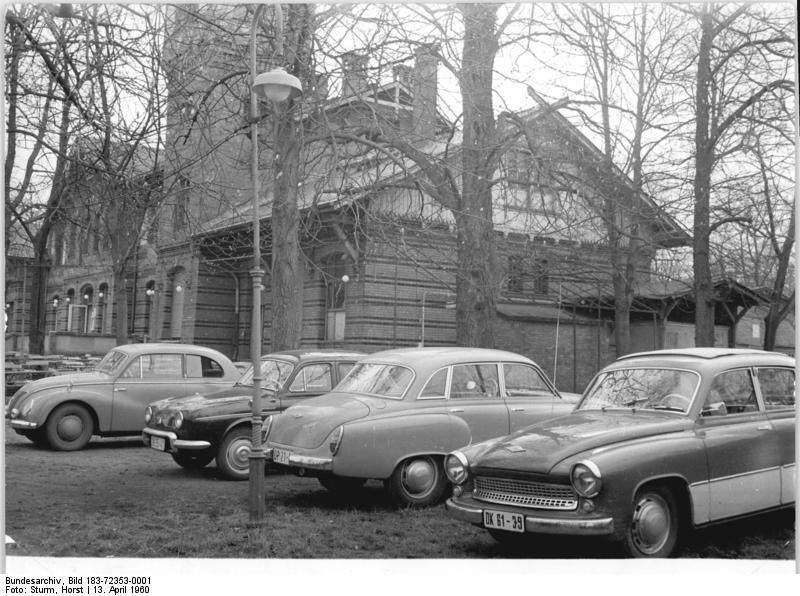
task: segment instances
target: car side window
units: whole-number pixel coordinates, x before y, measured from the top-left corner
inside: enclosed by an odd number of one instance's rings
[[[353,367],[355,363],[353,362],[340,362],[338,365],[339,379],[342,380]]]
[[[298,372],[289,388],[290,392],[325,392],[331,390],[331,372],[330,365],[326,363],[311,364],[301,368]]]
[[[757,373],[758,381],[765,404],[767,410],[786,408],[795,406],[795,378],[794,371],[784,368],[758,368]]]
[[[749,370],[740,369],[725,372],[717,376],[712,383],[703,410],[720,414],[731,414],[756,411],[758,407],[752,380]]]
[[[142,379],[178,379],[183,378],[183,358],[182,354],[153,354],[141,356],[142,368]]]
[[[428,381],[420,394],[420,398],[444,398],[446,395],[447,368],[443,368],[436,372]]]
[[[548,384],[536,369],[528,365],[512,363],[504,363],[503,368],[506,395],[510,397],[531,397],[535,396],[548,397],[552,397],[553,393]]]
[[[458,365],[454,366],[451,383],[450,394],[450,399],[491,398],[499,398],[498,366],[493,364],[480,364]]]
[[[142,361],[141,357],[138,357],[133,360],[120,376],[121,379],[137,379],[141,378],[141,373]]]
[[[186,354],[186,376],[190,378],[220,378],[224,377],[224,369],[218,362],[208,357],[191,354]]]

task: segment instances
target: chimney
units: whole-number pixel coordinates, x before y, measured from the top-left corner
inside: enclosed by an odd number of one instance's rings
[[[436,127],[437,76],[438,60],[436,56],[438,45],[434,44],[426,44],[419,47],[415,53],[415,63],[413,77],[413,134],[420,140],[431,140],[435,137]]]
[[[367,77],[367,72],[368,56],[355,51],[351,51],[342,55],[343,73],[342,97],[347,97],[353,95],[360,95],[369,91],[369,83]]]

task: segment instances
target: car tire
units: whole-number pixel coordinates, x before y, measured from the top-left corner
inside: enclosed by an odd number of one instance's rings
[[[47,442],[52,449],[60,451],[73,451],[82,449],[89,443],[94,431],[93,419],[86,407],[75,403],[68,403],[55,408],[48,417],[44,428],[44,432]]]
[[[217,466],[225,478],[238,481],[247,480],[249,476],[249,457],[252,447],[252,436],[250,427],[240,426],[229,431],[222,440],[216,456]]]
[[[674,496],[668,488],[662,486],[644,487],[638,491],[634,500],[631,518],[626,532],[624,545],[628,555],[638,558],[665,558],[671,555],[677,543],[679,531],[679,515]]]
[[[425,507],[439,503],[444,498],[448,483],[444,471],[441,457],[429,455],[423,455],[409,458],[401,462],[396,468],[391,476],[384,484],[391,499],[400,506],[419,507]]]
[[[361,478],[345,477],[337,476],[330,474],[326,474],[318,477],[319,483],[329,491],[335,494],[347,495],[360,490],[364,485],[367,479]]]
[[[214,455],[202,452],[187,452],[179,452],[171,453],[173,460],[181,467],[188,470],[199,470],[205,467],[214,459]]]

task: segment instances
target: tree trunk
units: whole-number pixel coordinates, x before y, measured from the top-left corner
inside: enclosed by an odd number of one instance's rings
[[[116,345],[123,345],[129,343],[128,326],[128,301],[127,278],[125,271],[115,267],[113,272],[114,288],[114,304],[115,312],[114,329],[116,340]]]
[[[711,68],[711,55],[714,32],[714,25],[709,6],[703,5],[701,16],[701,34],[698,63],[696,94],[695,174],[694,185],[694,222],[693,259],[695,302],[695,346],[714,346],[714,312],[712,279],[710,265],[710,183],[714,157],[714,148],[711,140],[710,121],[710,106],[709,89],[712,77]]]
[[[298,187],[299,155],[299,144],[296,133],[296,126],[288,111],[281,111],[274,116],[277,120],[275,128],[275,177],[271,224],[272,228],[272,350],[298,349],[302,338],[304,265],[299,235]]]
[[[458,250],[456,337],[458,345],[492,347],[494,343],[494,324],[498,291],[496,253],[494,243],[491,183],[494,167],[491,155],[496,146],[495,124],[492,101],[492,79],[494,59],[498,49],[495,34],[496,6],[489,4],[465,4],[459,6],[464,17],[465,37],[460,77],[464,119],[463,162],[461,209],[456,215]]]

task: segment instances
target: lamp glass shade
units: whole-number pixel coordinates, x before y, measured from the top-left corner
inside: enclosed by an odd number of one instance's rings
[[[258,75],[253,84],[253,89],[258,96],[267,98],[274,102],[282,102],[287,100],[292,97],[302,94],[302,86],[299,79],[280,68],[277,68],[272,70]]]

